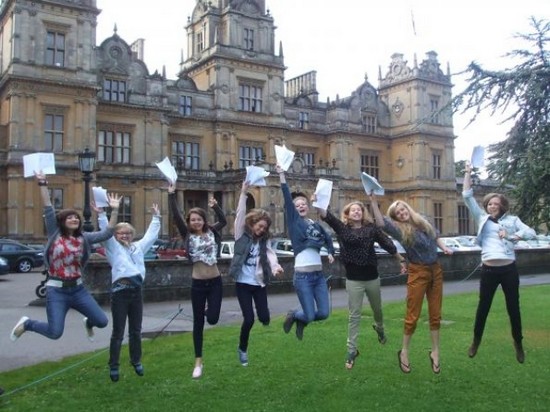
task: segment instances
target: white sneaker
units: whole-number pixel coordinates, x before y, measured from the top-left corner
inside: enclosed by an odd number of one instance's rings
[[[192,374],[192,378],[197,379],[201,377],[202,375],[203,366],[202,364],[199,366],[195,366],[195,367]]]
[[[87,337],[90,342],[93,342],[94,340],[94,336],[95,334],[93,330],[93,327],[88,327],[87,320],[88,322],[88,318],[86,317],[84,317],[82,321],[86,331]]]
[[[26,330],[24,324],[28,319],[29,321],[29,317],[23,315],[12,330],[10,336],[11,341],[15,342]]]

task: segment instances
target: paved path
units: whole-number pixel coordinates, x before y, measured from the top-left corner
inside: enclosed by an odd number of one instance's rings
[[[71,309],[67,316],[64,335],[58,340],[50,340],[34,333],[25,333],[16,343],[10,342],[9,335],[12,328],[20,317],[25,315],[35,319],[46,320],[45,307],[28,305],[35,300],[34,289],[44,277],[38,271],[27,274],[12,274],[0,277],[0,372],[11,370],[49,360],[58,360],[70,355],[104,349],[109,346],[111,327],[96,330],[95,342],[91,342],[87,340],[81,320],[83,316]],[[170,301],[164,302],[146,303],[144,308],[143,331],[145,336],[153,336],[164,328],[170,319],[177,315],[164,332],[178,333],[192,331],[192,314],[190,301]],[[295,293],[269,295],[269,305],[273,317],[284,315],[289,309],[300,307]],[[240,309],[236,298],[223,298],[220,324],[238,323],[242,320]],[[478,290],[478,280],[446,282],[443,292],[447,295],[474,291]],[[382,287],[382,299],[386,302],[403,300],[405,295],[405,285]],[[522,275],[521,280],[522,287],[530,285],[550,283],[550,273],[539,275]],[[331,291],[332,308],[347,308],[347,296],[345,290],[340,289]],[[110,307],[104,307],[105,311],[110,315]]]

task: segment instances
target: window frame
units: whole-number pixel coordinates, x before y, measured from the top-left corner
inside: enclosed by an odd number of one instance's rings
[[[45,49],[45,64],[49,66],[61,67],[65,67],[66,46],[66,42],[67,32],[57,29],[49,28],[46,30]],[[63,38],[60,45],[59,38]],[[50,40],[53,36],[53,41]]]
[[[172,140],[171,145],[171,162],[177,170],[200,170],[201,164],[200,142],[189,140]],[[177,149],[181,148],[181,150]]]
[[[259,160],[263,160],[265,156],[265,152],[264,148],[262,144],[240,143],[239,146],[239,168],[242,169],[246,168],[247,166],[256,164]]]
[[[439,233],[443,233],[443,203],[441,202],[433,202],[433,219],[434,227]]]
[[[192,100],[193,100],[192,96],[186,95],[180,95],[178,101],[178,111],[180,115],[185,116],[191,116],[192,114]]]
[[[97,153],[96,155],[97,161],[106,164],[132,164],[132,133],[133,129],[126,125],[109,124],[109,125],[98,125],[96,146],[97,148]],[[116,140],[120,137],[120,141]]]
[[[127,81],[124,79],[120,79],[107,77],[103,79],[103,87],[102,92],[103,100],[111,102],[125,103],[127,98]],[[120,86],[123,86],[122,91]],[[106,87],[108,83],[109,87]],[[116,87],[112,86],[116,85]]]
[[[432,154],[432,178],[435,180],[441,180],[442,178],[442,153],[438,151],[433,151]]]
[[[48,107],[44,109],[43,120],[43,133],[44,151],[49,152],[58,153],[63,152],[65,133],[65,108],[58,108]],[[62,124],[58,125],[58,120]],[[47,124],[51,121],[51,125]]]
[[[362,151],[360,154],[360,171],[364,172],[377,179],[379,179],[380,173],[380,153],[375,151]]]
[[[263,86],[259,84],[255,83],[246,82],[242,81],[244,82],[239,82],[239,94],[238,98],[239,104],[238,110],[240,111],[254,113],[262,113],[263,109]]]

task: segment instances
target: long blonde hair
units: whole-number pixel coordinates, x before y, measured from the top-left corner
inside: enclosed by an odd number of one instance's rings
[[[364,226],[370,223],[374,222],[372,217],[362,202],[357,201],[353,201],[344,206],[341,216],[342,222],[347,225],[349,224],[349,216],[350,210],[353,205],[357,205],[361,208],[362,212],[362,216],[361,225]]]
[[[436,238],[436,234],[432,225],[423,217],[420,214],[413,210],[411,206],[402,200],[397,200],[390,205],[386,214],[395,222],[402,234],[403,243],[407,245],[412,245],[414,238],[414,231],[419,230],[424,232],[434,239]],[[408,222],[402,222],[397,219],[396,212],[397,207],[401,205],[408,210],[410,218]]]

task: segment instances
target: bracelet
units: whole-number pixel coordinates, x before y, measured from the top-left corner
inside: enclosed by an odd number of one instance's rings
[[[406,259],[402,259],[398,262],[402,263],[406,263]]]
[[[46,186],[48,185],[48,181],[46,180],[41,180],[39,181],[38,182],[38,186]]]

